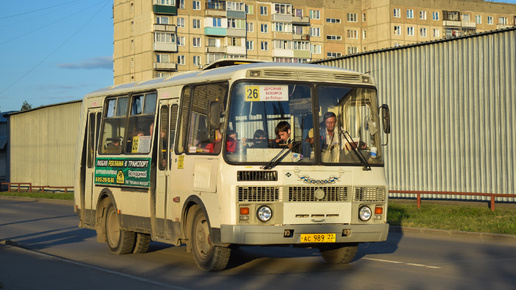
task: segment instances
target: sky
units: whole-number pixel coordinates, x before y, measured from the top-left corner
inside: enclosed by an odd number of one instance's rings
[[[0,112],[20,110],[25,100],[34,108],[40,106],[79,100],[86,94],[95,90],[113,85],[113,27],[112,10],[113,0],[23,0],[1,0],[0,8]],[[516,0],[499,0],[498,2],[512,3],[516,4]]]

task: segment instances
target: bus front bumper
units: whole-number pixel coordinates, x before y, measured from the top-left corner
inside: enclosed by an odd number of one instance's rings
[[[350,243],[375,242],[386,241],[390,224],[349,225],[335,224],[317,224],[315,225],[278,225],[267,226],[261,225],[222,225],[220,229],[220,240],[222,244],[259,245],[299,244],[301,244],[301,234],[335,234],[336,238],[334,243]]]

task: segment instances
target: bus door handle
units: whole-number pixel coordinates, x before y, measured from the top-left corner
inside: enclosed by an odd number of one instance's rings
[[[324,222],[326,220],[324,219],[312,219],[312,222],[318,222],[316,223],[320,222]]]

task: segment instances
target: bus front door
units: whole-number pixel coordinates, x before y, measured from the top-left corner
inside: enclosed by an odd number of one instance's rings
[[[174,100],[160,100],[158,122],[158,129],[155,133],[158,139],[157,146],[157,152],[156,169],[156,186],[153,210],[155,219],[154,226],[154,234],[157,238],[172,239],[176,233],[172,222],[174,209],[172,207],[174,203],[170,190],[171,158],[173,155],[174,140],[178,106]]]
[[[84,182],[83,187],[84,190],[81,190],[81,207],[83,210],[81,216],[81,220],[86,224],[91,225],[95,225],[95,215],[96,201],[93,201],[93,195],[95,172],[96,155],[101,117],[101,108],[88,109],[88,116],[86,132],[86,164],[83,165]]]

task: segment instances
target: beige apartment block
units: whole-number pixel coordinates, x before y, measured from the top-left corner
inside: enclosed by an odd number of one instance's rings
[[[457,37],[475,33],[515,26],[516,18],[516,5],[479,0],[325,0],[321,1],[307,0],[272,2],[245,0],[238,2],[226,1],[176,0],[114,0],[113,10],[114,32],[114,83],[118,84],[168,76],[175,72],[196,70],[221,58],[246,58],[282,62],[306,62],[381,49],[452,37]]]

